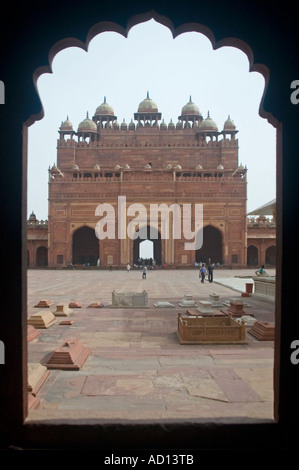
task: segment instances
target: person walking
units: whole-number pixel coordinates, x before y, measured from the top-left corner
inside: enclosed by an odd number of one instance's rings
[[[129,273],[131,269],[131,267],[129,263],[127,265],[127,273]]]
[[[143,267],[143,271],[142,278],[145,279],[146,279],[147,269],[147,267],[145,266]]]
[[[208,279],[210,283],[213,282],[213,276],[214,264],[209,264],[208,267]]]
[[[206,274],[207,270],[206,272],[205,264],[203,264],[200,269],[201,282],[204,283],[204,281]]]

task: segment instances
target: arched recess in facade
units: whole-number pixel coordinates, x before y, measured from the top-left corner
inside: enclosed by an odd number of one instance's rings
[[[140,243],[145,240],[149,240],[153,242],[153,258],[157,266],[162,264],[162,253],[161,236],[160,232],[156,228],[149,226],[145,226],[139,230],[139,234],[140,236],[133,241],[133,264],[140,264],[139,260],[140,256]]]
[[[41,246],[37,248],[36,253],[36,266],[47,266],[48,264],[48,250],[46,247],[42,246]]]
[[[202,237],[202,247],[195,251],[195,261],[198,263],[215,263],[223,264],[223,245],[222,234],[220,230],[213,226],[208,225],[203,228]]]
[[[247,247],[247,265],[250,266],[256,266],[259,264],[258,249],[256,246],[252,245],[251,245]]]
[[[95,230],[87,226],[82,226],[84,227],[79,228],[73,233],[72,244],[72,263],[75,265],[85,265],[96,266],[98,259],[100,255],[99,250],[99,241],[95,234]]]

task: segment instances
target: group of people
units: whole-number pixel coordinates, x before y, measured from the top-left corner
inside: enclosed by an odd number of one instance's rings
[[[207,268],[206,267],[205,263],[203,263],[200,268],[199,277],[201,277],[201,281],[203,284],[207,273],[208,275],[208,280],[209,282],[213,282],[213,273],[215,265],[213,262],[213,264],[209,264]]]

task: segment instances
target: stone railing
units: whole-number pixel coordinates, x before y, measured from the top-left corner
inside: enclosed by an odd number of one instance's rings
[[[252,229],[261,229],[276,228],[276,224],[274,219],[272,218],[274,217],[265,218],[267,217],[257,217],[259,218],[252,217],[248,217],[247,220],[247,227],[249,230]]]
[[[194,171],[184,171],[182,170],[174,172],[171,170],[162,170],[154,171],[150,170],[124,171],[123,170],[111,171],[107,170],[97,175],[93,173],[87,176],[79,173],[77,177],[72,174],[63,174],[52,175],[51,183],[80,182],[120,182],[140,182],[149,181],[153,182],[158,181],[165,182],[169,181],[184,182],[223,182],[246,181],[246,176],[237,173],[235,176],[229,175],[218,174],[213,170],[209,170],[191,173]]]
[[[48,227],[48,221],[46,220],[29,220],[31,219],[27,220],[27,228],[44,228]]]

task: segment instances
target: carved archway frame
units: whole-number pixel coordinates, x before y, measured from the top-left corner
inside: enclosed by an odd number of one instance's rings
[[[153,19],[159,23],[169,28],[174,38],[183,33],[192,32],[197,32],[206,36],[210,41],[214,50],[218,49],[225,46],[237,48],[246,54],[249,62],[249,72],[258,72],[262,74],[265,80],[264,92],[260,104],[259,113],[261,117],[267,119],[274,127],[278,127],[279,123],[278,119],[271,113],[265,111],[263,104],[266,91],[270,76],[270,72],[267,66],[263,64],[254,63],[254,54],[250,46],[246,42],[241,39],[232,37],[227,37],[223,39],[217,40],[212,30],[203,24],[197,22],[187,23],[175,27],[170,19],[153,10],[138,15],[132,16],[129,20],[126,28],[117,23],[104,21],[96,23],[88,31],[85,42],[74,37],[66,38],[59,40],[51,47],[48,57],[49,62],[48,65],[44,65],[36,68],[33,74],[33,81],[38,97],[37,81],[40,76],[45,73],[52,73],[52,63],[55,56],[64,49],[71,47],[79,47],[87,52],[91,40],[98,35],[104,32],[115,32],[127,37],[130,29],[139,24]],[[29,116],[25,123],[28,128],[31,125],[37,120],[42,119],[44,113],[42,107],[40,112]]]
[[[279,122],[273,114],[265,111],[263,105],[270,74],[268,67],[263,64],[256,64],[254,61],[254,55],[250,46],[243,40],[231,37],[222,39],[217,41],[214,34],[211,29],[204,25],[196,22],[183,24],[176,28],[168,18],[159,14],[155,11],[149,11],[145,13],[131,17],[128,22],[127,29],[114,22],[99,22],[90,28],[87,34],[85,42],[75,38],[65,38],[55,43],[51,48],[49,52],[49,65],[40,67],[35,70],[33,76],[33,82],[36,88],[36,91],[39,96],[36,84],[39,76],[45,73],[52,73],[52,63],[55,56],[61,51],[70,47],[79,47],[87,52],[90,41],[97,35],[108,31],[118,33],[126,37],[132,27],[140,23],[153,19],[170,29],[174,38],[183,33],[190,32],[196,32],[204,34],[210,41],[214,50],[226,46],[234,47],[239,49],[246,54],[249,60],[249,72],[258,72],[262,74],[265,80],[265,85],[259,109],[259,115],[264,118],[278,130],[280,126]],[[30,116],[24,125],[27,129],[31,125],[37,120],[41,119],[44,114],[42,107],[39,114]],[[277,418],[277,409],[274,414]]]
[[[265,77],[265,87],[258,113],[276,128],[277,132],[277,263],[278,269],[276,287],[275,377],[274,383],[275,399],[275,422],[267,422],[256,420],[220,420],[208,422],[201,421],[164,423],[150,422],[129,425],[125,423],[75,423],[47,423],[43,425],[26,423],[27,409],[27,343],[26,328],[27,322],[26,293],[26,233],[24,229],[21,236],[12,231],[18,247],[22,247],[22,267],[7,292],[16,287],[18,292],[11,308],[15,315],[4,313],[2,320],[4,325],[3,336],[8,345],[7,352],[15,361],[15,368],[12,374],[12,364],[3,371],[6,389],[1,395],[2,421],[0,431],[10,429],[3,443],[18,442],[30,447],[77,448],[78,444],[83,448],[96,448],[101,441],[106,450],[120,445],[124,448],[145,448],[155,441],[154,448],[199,448],[199,443],[205,448],[247,448],[245,436],[251,435],[259,448],[283,448],[292,444],[292,428],[288,428],[288,420],[292,419],[292,424],[296,423],[296,412],[297,394],[292,389],[292,378],[295,372],[290,363],[289,347],[292,333],[298,324],[298,319],[293,318],[291,323],[287,314],[282,320],[282,301],[285,308],[293,301],[292,292],[284,276],[283,263],[288,269],[291,265],[289,256],[283,256],[283,235],[290,227],[289,212],[283,219],[282,204],[284,195],[284,210],[289,204],[289,211],[295,207],[291,197],[283,188],[282,168],[291,178],[294,167],[294,162],[289,170],[282,160],[283,150],[291,152],[298,140],[282,140],[282,123],[290,123],[295,114],[289,103],[289,86],[291,81],[299,77],[288,75],[283,69],[281,80],[276,77],[268,102],[277,97],[277,87],[285,85],[280,98],[284,106],[269,106],[275,111],[267,111],[264,105],[270,78],[270,71],[267,65],[255,62],[253,51],[246,41],[226,35],[224,39],[217,39],[211,28],[197,22],[180,24],[179,19],[176,25],[167,17],[152,11],[129,17],[126,28],[117,23],[104,21],[95,24],[87,33],[86,40],[72,38],[60,39],[49,49],[48,64],[36,67],[33,76],[33,83],[38,97],[37,80],[42,73],[51,73],[51,63],[56,54],[67,47],[76,46],[87,50],[90,40],[96,35],[105,31],[114,31],[126,36],[131,27],[152,18],[170,29],[174,37],[183,32],[196,31],[205,34],[210,40],[214,49],[224,46],[232,46],[241,50],[247,55],[249,62],[249,70],[259,72]],[[30,107],[35,111],[23,118],[22,139],[23,160],[22,187],[22,227],[26,226],[26,179],[28,127],[43,116],[43,110],[36,111],[41,104],[36,101]],[[17,255],[11,259],[11,270],[17,265]],[[65,442],[58,441],[66,436],[66,429],[71,437]],[[25,103],[22,116],[30,109],[29,104]],[[15,207],[21,207],[17,191]],[[128,18],[130,10],[118,14]],[[291,180],[291,190],[296,189],[295,180]],[[20,227],[20,218],[16,217],[16,228]],[[291,74],[296,69],[290,65],[288,70]],[[113,18],[112,10],[116,8],[113,3],[109,12]],[[201,16],[198,6],[195,17]],[[13,94],[8,89],[7,100]],[[13,150],[20,147],[19,139]],[[16,179],[18,183],[21,179],[18,172]],[[12,121],[17,113],[14,109]],[[92,8],[90,16],[95,16]],[[271,54],[271,64],[275,63]],[[17,82],[15,78],[12,82],[15,86]],[[18,309],[22,304],[22,314]],[[19,93],[14,100],[21,98]],[[292,162],[289,156],[287,163]],[[284,296],[280,295],[284,288]],[[227,16],[231,15],[228,8]],[[290,131],[285,134],[290,137]],[[13,329],[15,334],[11,335]]]

